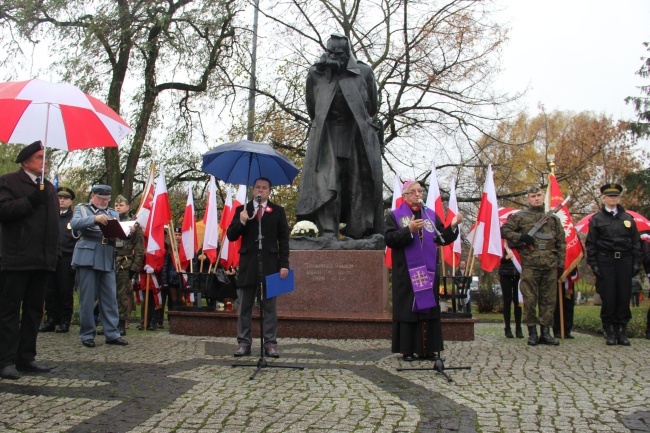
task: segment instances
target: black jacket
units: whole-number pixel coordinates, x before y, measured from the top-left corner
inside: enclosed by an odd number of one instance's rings
[[[57,193],[54,187],[49,181],[45,181],[47,196],[47,202],[33,207],[28,198],[33,193],[40,187],[20,168],[18,171],[0,176],[0,223],[2,235],[0,242],[1,257],[0,268],[3,270],[16,271],[43,270],[54,271],[58,260],[59,236],[59,207]]]
[[[264,212],[261,220],[262,228],[262,259],[264,276],[276,273],[282,268],[289,268],[289,228],[284,208],[269,201],[266,206],[270,209]],[[256,286],[258,274],[258,221],[254,219],[248,221],[244,226],[241,222],[239,216],[245,206],[239,206],[235,211],[231,224],[227,231],[228,239],[232,242],[242,237],[242,242],[240,250],[240,262],[237,283],[238,287],[251,286]],[[245,205],[250,216],[254,214],[254,203],[250,201]]]
[[[60,255],[73,255],[74,249],[77,239],[73,237],[71,228],[69,226],[70,221],[74,214],[72,207],[69,207],[63,214],[59,213],[59,231],[60,235],[59,242],[59,251]]]
[[[598,253],[612,253],[617,252],[633,255],[636,260],[641,264],[642,258],[640,242],[640,237],[636,225],[632,216],[625,212],[624,208],[618,204],[617,209],[617,213],[614,217],[604,207],[592,217],[589,223],[589,230],[585,245],[587,254],[587,263],[592,267],[599,264],[597,258]]]

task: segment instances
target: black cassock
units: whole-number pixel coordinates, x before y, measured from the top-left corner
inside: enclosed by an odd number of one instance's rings
[[[385,244],[392,249],[392,294],[393,310],[392,353],[416,354],[420,357],[427,357],[443,350],[442,329],[440,319],[440,305],[438,290],[439,285],[440,255],[438,253],[438,264],[433,287],[437,305],[426,314],[413,312],[414,295],[406,260],[405,247],[412,242],[420,242],[420,236],[414,232],[412,236],[408,227],[401,227],[392,211],[385,218]],[[458,235],[458,230],[452,230],[450,226],[446,228],[432,210],[428,208],[427,213],[430,217],[435,217],[437,229],[441,232],[445,245],[454,241]],[[413,211],[416,219],[421,218],[421,211]]]

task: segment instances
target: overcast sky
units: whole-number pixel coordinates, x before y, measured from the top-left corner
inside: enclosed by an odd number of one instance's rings
[[[633,109],[624,102],[624,97],[641,95],[636,86],[646,83],[635,74],[641,64],[641,57],[649,54],[641,44],[645,41],[650,42],[650,0],[551,0],[539,1],[517,0],[496,0],[503,8],[499,14],[502,20],[510,25],[510,39],[503,53],[503,72],[497,84],[503,89],[511,92],[529,90],[523,102],[531,115],[538,114],[537,103],[542,103],[547,111],[555,110],[591,111],[609,114],[615,119],[631,119],[634,115]]]

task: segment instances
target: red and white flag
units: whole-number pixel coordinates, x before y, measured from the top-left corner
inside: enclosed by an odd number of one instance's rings
[[[226,235],[227,228],[231,224],[232,220],[235,216],[235,211],[237,207],[243,205],[246,200],[246,185],[239,185],[234,202],[232,198],[232,191],[229,192],[222,214],[220,225],[221,233],[222,242],[221,261],[222,266],[227,269],[231,267],[237,267],[239,264],[239,250],[241,246],[241,236],[236,242],[230,242]]]
[[[456,240],[451,244],[442,247],[443,253],[443,257],[446,263],[453,268],[454,272],[459,263],[462,250],[460,233]],[[455,216],[459,213],[454,181],[452,180],[450,191],[449,203],[447,213],[447,219],[444,226],[449,226]]]
[[[211,176],[209,190],[208,203],[204,217],[205,229],[203,244],[203,252],[209,259],[211,264],[215,262],[217,257],[217,252],[219,240],[219,225],[216,194],[216,184],[214,176]]]
[[[147,241],[146,256],[145,263],[157,271],[163,268],[165,253],[165,236],[164,227],[171,219],[171,213],[166,185],[164,175],[164,169],[161,165],[160,173],[156,183],[152,208],[147,225],[149,229],[149,235]]]
[[[468,237],[473,247],[473,253],[481,262],[481,268],[487,272],[490,272],[499,266],[502,254],[502,242],[499,224],[498,207],[496,192],[493,179],[493,173],[491,165],[489,164],[487,172],[476,223],[472,231]]]
[[[573,224],[572,217],[565,203],[556,214],[560,220],[564,229],[566,245],[564,269],[563,274],[557,278],[563,282],[566,278],[580,262],[583,257],[583,252],[581,243],[578,237],[577,232]],[[546,192],[545,201],[545,208],[547,212],[562,203],[564,199],[555,175],[551,173],[549,176],[549,184]]]
[[[181,229],[181,241],[179,247],[179,258],[181,269],[186,269],[192,259],[194,259],[198,246],[196,229],[195,212],[192,188],[191,184],[188,188],[188,196]]]
[[[136,214],[136,220],[143,229],[143,233],[145,237],[148,236],[148,222],[153,203],[153,199],[155,191],[154,176],[154,171],[152,165],[148,179],[143,190],[139,209]]]
[[[434,210],[440,221],[444,223],[446,219],[445,218],[444,209],[440,192],[436,171],[435,163],[432,163],[430,183],[426,202],[426,207]]]
[[[391,207],[391,210],[394,210],[401,206],[404,201],[402,193],[402,183],[398,175],[396,173],[394,180],[393,195]],[[385,251],[385,266],[392,270],[392,249],[386,246]]]

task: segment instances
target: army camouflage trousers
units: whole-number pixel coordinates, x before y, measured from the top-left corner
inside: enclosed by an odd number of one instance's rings
[[[538,324],[549,328],[553,326],[554,312],[556,306],[557,290],[557,271],[555,268],[551,269],[531,269],[523,268],[520,283],[520,289],[522,293],[524,301],[523,314],[523,323],[528,326],[534,326]],[[539,319],[537,311],[539,309]]]
[[[128,313],[130,300],[133,296],[133,287],[131,279],[129,277],[129,270],[121,269],[116,271],[116,294],[120,321],[124,321],[129,320]]]

